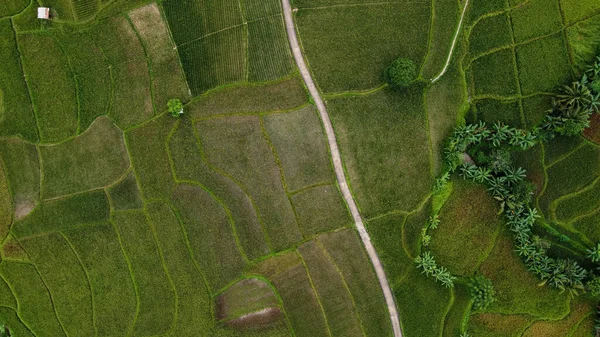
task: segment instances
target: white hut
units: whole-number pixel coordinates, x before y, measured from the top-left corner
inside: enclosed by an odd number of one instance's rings
[[[39,7],[38,10],[38,19],[50,20],[50,8],[44,7]]]

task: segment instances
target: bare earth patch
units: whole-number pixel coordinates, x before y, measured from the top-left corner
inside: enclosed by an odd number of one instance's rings
[[[34,202],[24,201],[26,202],[22,202],[15,205],[15,219],[18,220],[22,219],[28,215],[35,208],[36,204]]]
[[[273,323],[283,318],[283,315],[280,308],[269,307],[256,312],[244,315],[240,317],[226,322],[227,325],[234,328],[255,329],[261,329],[270,327]]]
[[[600,144],[600,113],[594,113],[591,118],[590,121],[590,127],[585,130],[584,132],[584,136],[589,140],[597,144]]]

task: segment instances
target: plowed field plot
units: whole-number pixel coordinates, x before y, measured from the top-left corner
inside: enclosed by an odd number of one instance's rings
[[[575,337],[592,335],[600,291],[598,271],[600,232],[600,114],[594,113],[584,133],[540,141],[524,152],[512,143],[493,153],[488,143],[462,151],[462,144],[447,140],[457,126],[485,121],[487,132],[497,123],[541,134],[540,128],[553,104],[556,93],[580,78],[600,53],[600,5],[593,0],[289,0],[255,0],[0,0],[0,336],[27,337],[466,337]],[[516,177],[505,175],[515,199],[499,203],[493,187],[463,179],[470,166],[444,177],[452,163],[444,149],[453,144],[461,149],[461,160],[478,165],[508,165]],[[527,250],[513,242],[516,224],[506,225],[506,217],[532,212],[515,206],[516,198],[531,198],[527,205],[540,215],[526,231]],[[582,83],[595,101],[600,97],[600,70],[590,70]],[[49,19],[37,19],[38,7],[49,7]],[[584,92],[572,100],[584,105],[591,98]],[[402,57],[400,75],[388,65]],[[544,265],[564,263],[543,275]],[[527,137],[526,131],[512,131],[511,137]],[[565,281],[553,274],[573,272]],[[575,276],[581,265],[589,272]]]

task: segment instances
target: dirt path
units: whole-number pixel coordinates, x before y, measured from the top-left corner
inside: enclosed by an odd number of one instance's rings
[[[446,72],[449,65],[451,61],[452,55],[456,46],[457,41],[461,30],[464,19],[469,3],[470,0],[466,0],[457,29],[456,30],[452,43],[444,68],[442,70],[435,78],[431,79],[431,82],[434,83],[438,81]]]
[[[371,260],[375,270],[386,301],[395,337],[402,337],[402,333],[399,320],[397,309],[394,298],[381,262],[372,243],[352,195],[349,190],[341,158],[334,131],[327,111],[324,103],[317,89],[304,60],[297,38],[290,0],[282,0],[283,9],[288,39],[297,65],[300,71],[304,81],[318,109],[321,118],[324,125],[338,183],[343,196],[348,205],[361,239]]]

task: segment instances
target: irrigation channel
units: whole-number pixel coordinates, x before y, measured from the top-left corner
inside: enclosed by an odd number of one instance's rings
[[[282,0],[284,16],[288,38],[293,55],[305,83],[317,107],[327,135],[331,155],[339,187],[346,202],[350,210],[357,229],[375,270],[386,301],[394,333],[394,337],[402,337],[402,333],[395,300],[388,282],[384,269],[370,238],[349,188],[347,182],[336,138],[332,124],[325,105],[313,80],[305,62],[298,40],[295,28],[290,0]]]

